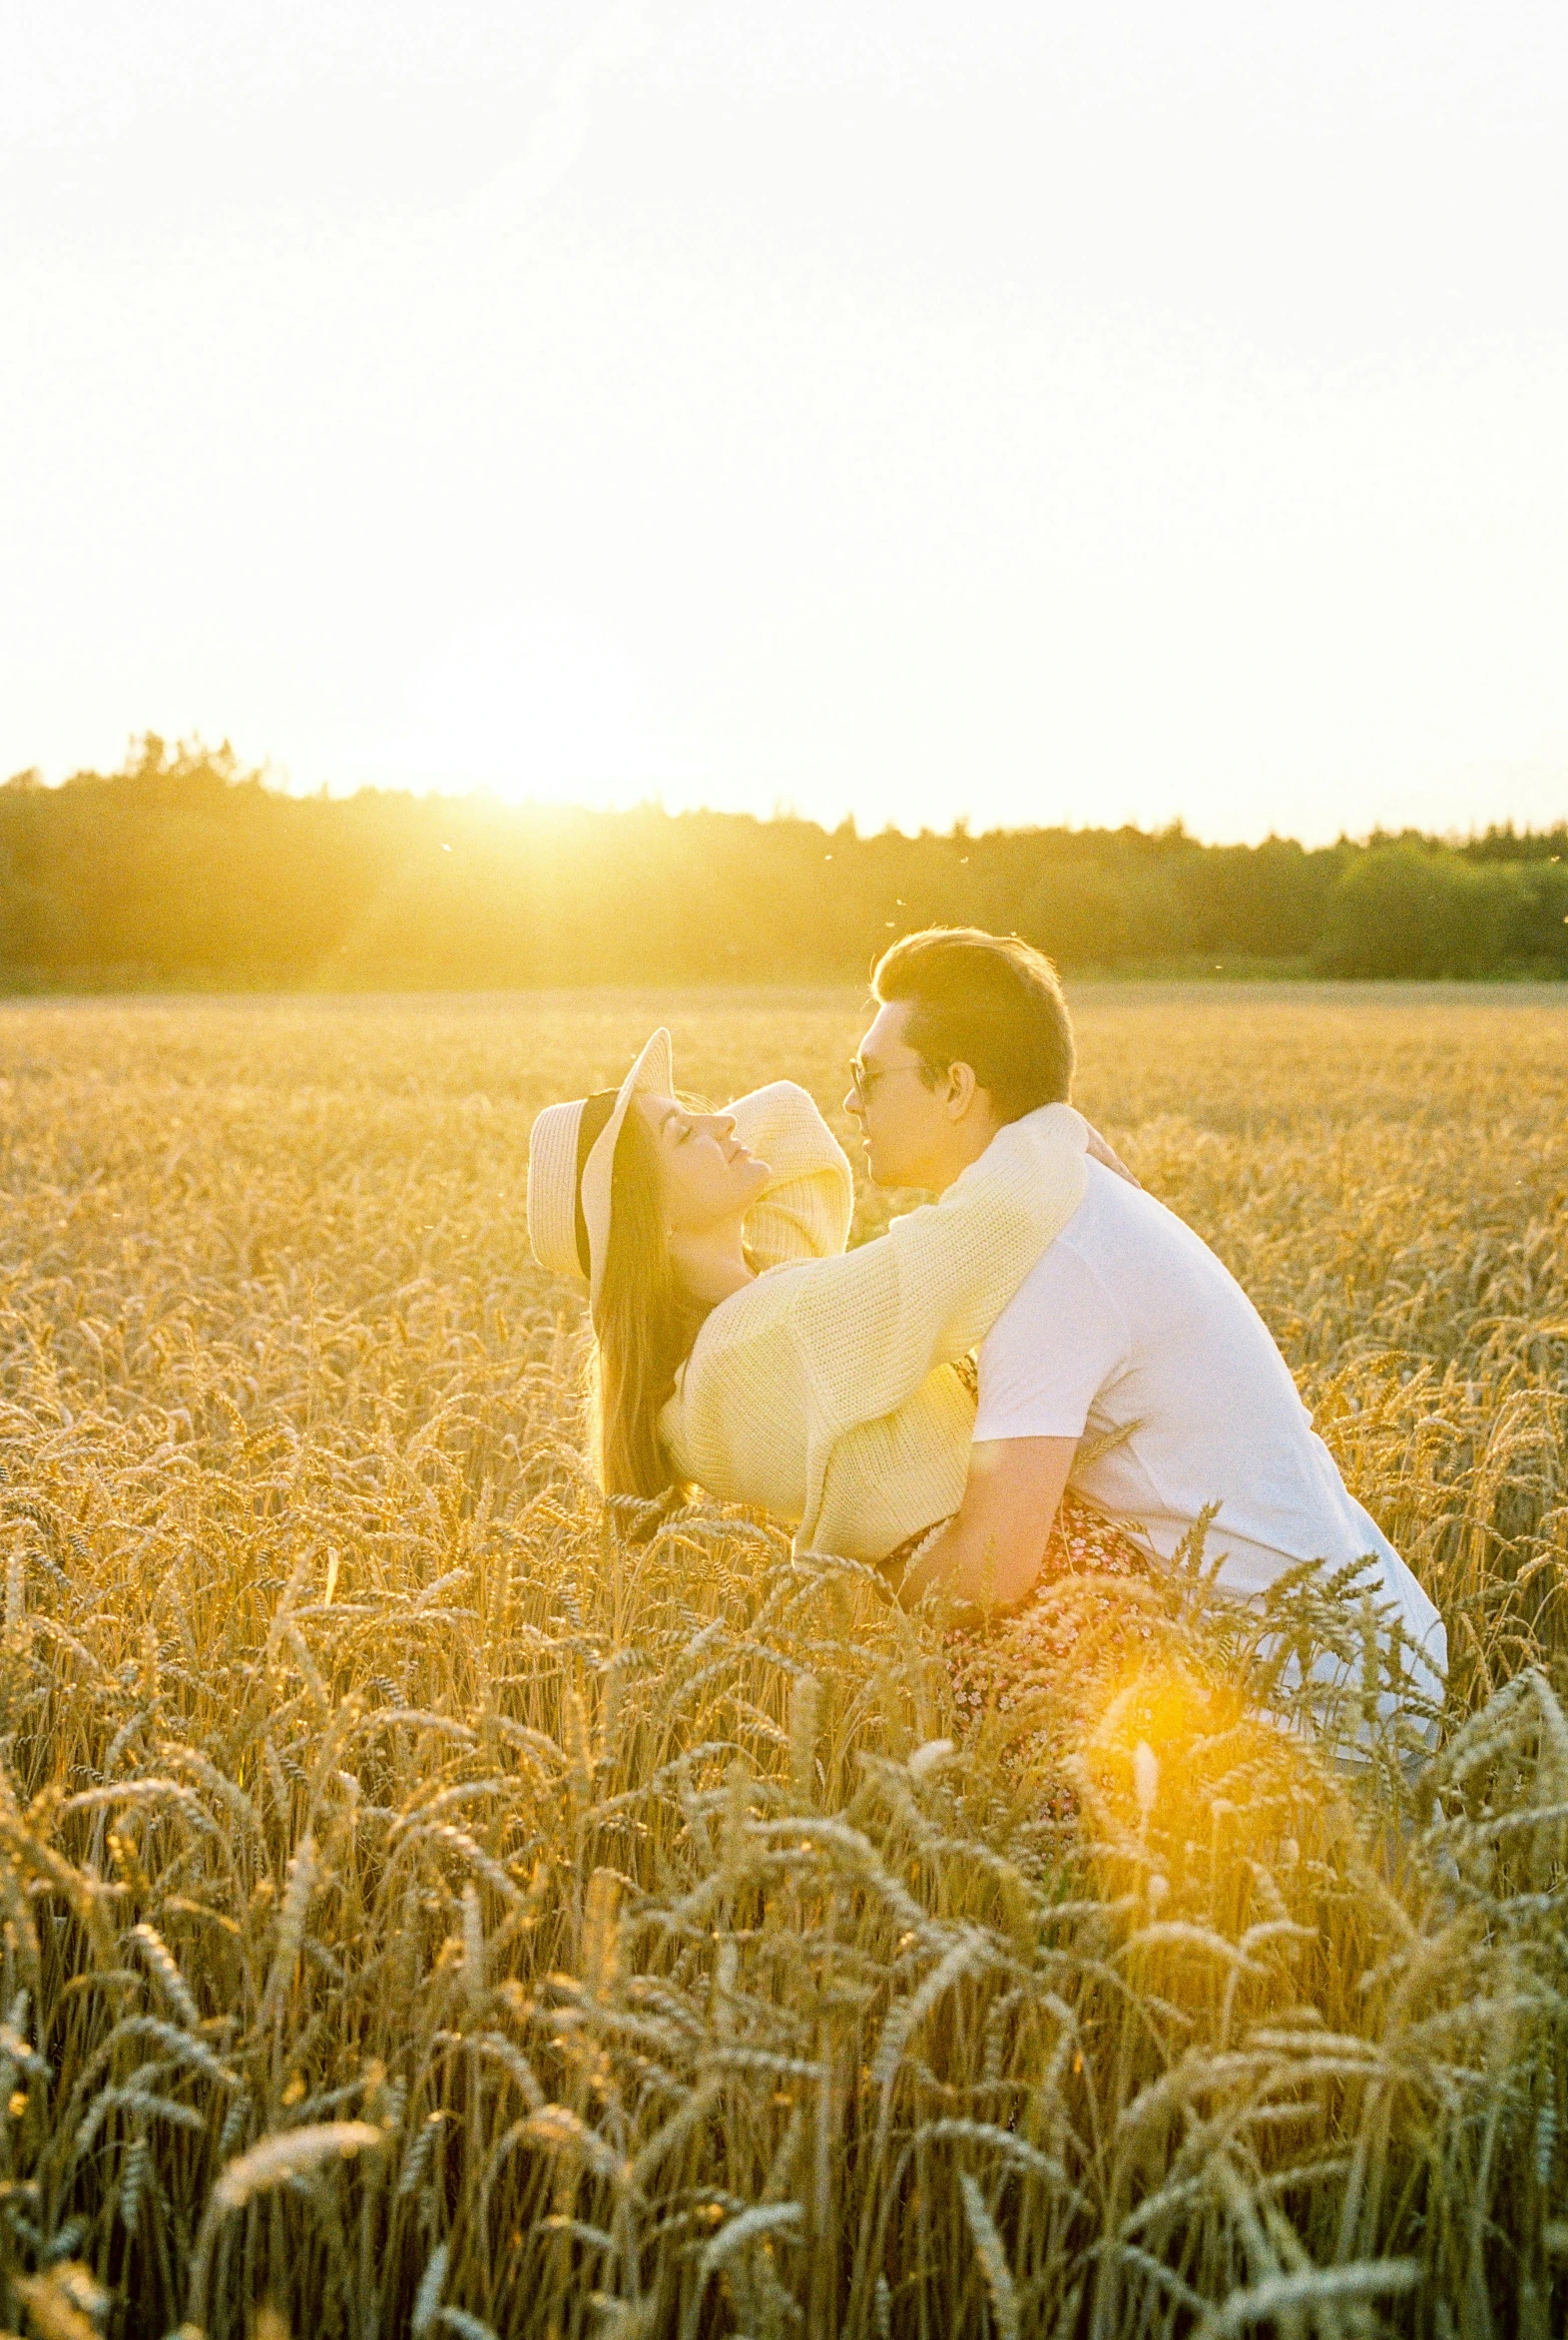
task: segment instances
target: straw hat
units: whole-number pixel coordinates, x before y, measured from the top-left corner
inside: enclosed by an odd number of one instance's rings
[[[674,1086],[672,1043],[668,1030],[660,1028],[646,1042],[619,1089],[547,1107],[535,1119],[530,1135],[527,1217],[530,1242],[538,1263],[552,1273],[584,1278],[589,1282],[591,1310],[597,1310],[610,1235],[614,1158],[620,1132],[633,1097],[641,1093],[673,1094]]]

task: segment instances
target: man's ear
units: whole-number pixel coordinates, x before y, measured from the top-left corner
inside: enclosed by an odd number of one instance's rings
[[[949,1064],[944,1077],[944,1086],[939,1095],[950,1120],[956,1122],[965,1118],[973,1106],[979,1087],[974,1069],[965,1062],[958,1060]]]

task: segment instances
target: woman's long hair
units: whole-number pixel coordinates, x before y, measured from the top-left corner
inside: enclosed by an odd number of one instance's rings
[[[609,1244],[595,1322],[595,1348],[589,1398],[590,1427],[605,1492],[654,1498],[677,1480],[658,1430],[658,1417],[709,1311],[681,1286],[671,1259],[653,1138],[635,1106],[624,1118],[614,1160]]]

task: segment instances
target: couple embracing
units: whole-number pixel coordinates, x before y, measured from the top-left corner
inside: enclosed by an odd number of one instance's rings
[[[805,1090],[780,1080],[715,1113],[679,1094],[668,1033],[654,1033],[618,1090],[546,1108],[530,1136],[529,1231],[540,1264],[587,1281],[595,1339],[594,1422],[605,1490],[649,1498],[685,1484],[777,1514],[804,1545],[887,1566],[907,1606],[932,1588],[990,1613],[1028,1601],[1050,1549],[1120,1550],[1134,1566],[1166,1567],[1202,1512],[1218,1504],[1206,1547],[1222,1590],[1255,1599],[1303,1561],[1369,1562],[1374,1597],[1403,1644],[1412,1689],[1440,1703],[1447,1648],[1441,1619],[1402,1560],[1345,1486],[1261,1316],[1212,1250],[1136,1182],[1069,1102],[1074,1048],[1066,1005],[1051,963],[1017,938],[935,928],[894,943],[873,973],[875,1012],[853,1061],[847,1098],[874,1182],[939,1197],[850,1252],[851,1167]]]

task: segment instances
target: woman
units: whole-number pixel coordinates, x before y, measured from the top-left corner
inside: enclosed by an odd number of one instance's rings
[[[529,1227],[535,1255],[546,1269],[587,1278],[595,1337],[597,1458],[606,1491],[649,1497],[691,1480],[720,1497],[762,1507],[795,1524],[797,1543],[877,1562],[955,1511],[963,1494],[975,1406],[964,1361],[1083,1196],[1090,1130],[1071,1106],[1049,1104],[1006,1126],[939,1201],[895,1222],[887,1234],[846,1253],[854,1187],[848,1162],[805,1091],[778,1082],[717,1113],[696,1109],[677,1095],[669,1034],[661,1029],[648,1041],[619,1090],[545,1109],[530,1138]]]

